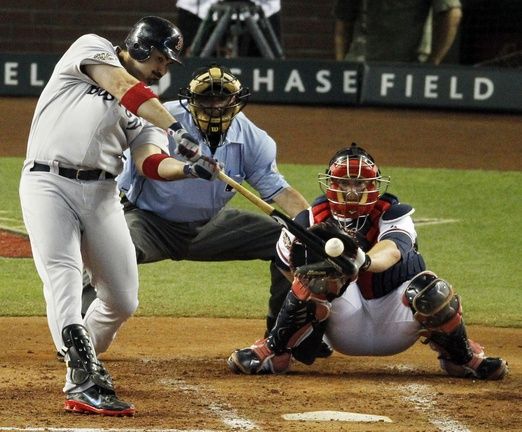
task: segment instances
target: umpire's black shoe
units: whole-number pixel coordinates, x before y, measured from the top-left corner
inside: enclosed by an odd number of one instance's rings
[[[67,393],[64,409],[70,412],[88,414],[97,414],[107,416],[133,416],[136,412],[133,404],[121,401],[115,395],[114,391],[108,390],[96,385],[82,392],[72,393]]]

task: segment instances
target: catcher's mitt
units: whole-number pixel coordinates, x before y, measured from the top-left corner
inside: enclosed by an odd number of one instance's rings
[[[346,283],[355,279],[358,273],[358,269],[356,265],[353,266],[353,270],[350,274],[342,273],[326,259],[322,256],[314,252],[301,243],[296,239],[292,244],[289,257],[290,267],[296,277],[297,277],[313,292],[317,294],[325,294],[329,293],[339,295]],[[329,222],[322,222],[309,228],[309,230],[325,241],[335,237],[340,239],[344,245],[344,249],[343,254],[352,260],[356,257],[358,246],[355,240],[339,228],[335,223]]]

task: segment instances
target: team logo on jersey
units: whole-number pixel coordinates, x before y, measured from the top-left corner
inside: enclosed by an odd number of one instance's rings
[[[292,241],[286,230],[282,230],[281,234],[284,247],[288,249],[290,249],[292,245]]]
[[[88,94],[99,96],[103,98],[103,99],[107,101],[111,101],[115,99],[115,97],[106,90],[102,88],[97,86],[91,85],[87,93]]]
[[[93,59],[100,61],[115,61],[116,59],[116,58],[113,53],[103,52],[95,55],[94,55]]]
[[[127,130],[134,130],[139,128],[142,127],[142,123],[140,118],[135,116],[132,116],[132,118],[130,118],[128,123],[126,127]]]

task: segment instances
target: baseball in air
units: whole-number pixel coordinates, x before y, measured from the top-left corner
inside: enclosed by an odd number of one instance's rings
[[[344,245],[342,241],[338,238],[333,237],[335,238],[330,238],[325,244],[325,251],[328,256],[332,257],[336,257],[342,254],[344,250]]]

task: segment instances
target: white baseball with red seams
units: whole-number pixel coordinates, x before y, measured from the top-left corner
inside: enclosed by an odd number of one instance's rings
[[[339,238],[333,237],[328,240],[325,244],[324,248],[327,255],[331,257],[335,257],[339,256],[343,253],[344,249],[344,245],[343,243]]]

